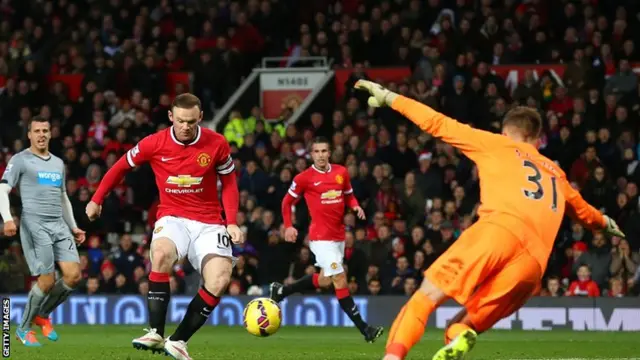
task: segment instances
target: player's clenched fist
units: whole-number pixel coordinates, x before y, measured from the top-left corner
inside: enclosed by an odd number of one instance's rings
[[[298,236],[298,232],[296,228],[292,227],[288,227],[285,231],[285,241],[293,243],[297,242],[296,241]]]
[[[233,243],[236,244],[240,244],[244,242],[244,234],[240,228],[237,225],[233,224],[232,225],[228,225],[226,228],[227,232],[230,236]]]
[[[102,206],[92,201],[91,201],[87,204],[86,209],[86,214],[89,220],[93,221],[99,217],[101,213]]]
[[[17,231],[17,227],[14,221],[12,220],[8,221],[5,221],[4,224],[3,231],[5,235],[5,236],[10,237],[16,235]]]

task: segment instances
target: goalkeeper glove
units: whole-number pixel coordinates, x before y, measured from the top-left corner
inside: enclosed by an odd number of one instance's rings
[[[625,234],[620,230],[616,222],[608,216],[604,215],[605,221],[606,221],[606,225],[604,229],[604,233],[609,237],[614,236],[622,238],[626,238]]]
[[[368,99],[368,105],[375,108],[385,106],[390,106],[395,98],[399,95],[394,93],[377,83],[365,80],[358,80],[354,87],[357,89],[368,91],[371,96]]]

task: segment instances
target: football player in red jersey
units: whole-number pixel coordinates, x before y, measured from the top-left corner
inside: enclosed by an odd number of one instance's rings
[[[203,116],[199,99],[191,94],[183,94],[176,97],[168,114],[172,126],[142,139],[137,145],[126,153],[105,175],[86,210],[87,216],[92,220],[100,216],[102,200],[120,181],[127,171],[148,161],[154,172],[160,199],[151,245],[152,270],[149,276],[148,304],[150,328],[145,330],[146,334],[132,341],[134,348],[166,353],[175,359],[184,360],[189,359],[186,342],[205,322],[218,303],[230,280],[233,265],[232,246],[230,242],[239,243],[244,241],[242,232],[236,224],[236,216],[239,204],[239,197],[233,160],[230,155],[230,147],[223,136],[213,131],[199,126]],[[193,267],[202,274],[204,284],[190,304],[184,317],[173,335],[164,339],[165,321],[170,298],[169,276],[177,259],[188,258]],[[222,205],[218,197],[217,180],[219,176],[222,186]]]
[[[310,249],[315,256],[317,264],[321,269],[320,273],[304,277],[292,284],[284,286],[279,283],[271,283],[270,288],[270,296],[274,301],[279,302],[289,295],[333,284],[336,296],[342,309],[355,324],[368,342],[373,342],[383,334],[383,328],[370,326],[363,320],[347,286],[347,277],[342,266],[345,247],[345,228],[343,222],[345,204],[356,212],[358,219],[365,220],[365,214],[354,195],[349,176],[345,167],[329,163],[330,153],[329,141],[317,137],[312,144],[311,153],[313,165],[295,177],[282,203],[282,212],[285,228],[285,241],[295,242],[299,233],[292,223],[292,207],[303,194],[311,216],[311,224],[309,230]]]

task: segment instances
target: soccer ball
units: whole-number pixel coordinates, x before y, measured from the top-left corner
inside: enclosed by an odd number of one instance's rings
[[[243,322],[246,329],[252,335],[260,337],[266,337],[272,335],[277,332],[280,327],[282,318],[280,306],[274,301],[268,298],[256,298],[248,303],[245,308],[243,314]]]

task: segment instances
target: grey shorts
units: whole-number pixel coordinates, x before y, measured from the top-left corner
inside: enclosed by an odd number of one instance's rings
[[[71,232],[64,220],[47,220],[27,218],[23,217],[20,224],[20,234],[23,252],[32,275],[36,276],[55,272],[55,262],[74,262],[79,263],[79,257],[75,241]]]

